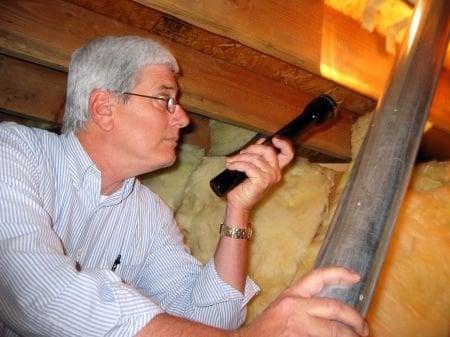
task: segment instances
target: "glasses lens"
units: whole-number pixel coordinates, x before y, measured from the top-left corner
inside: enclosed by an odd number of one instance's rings
[[[177,103],[175,98],[170,97],[167,101],[167,110],[171,113],[173,113],[175,110],[175,106],[176,108]]]

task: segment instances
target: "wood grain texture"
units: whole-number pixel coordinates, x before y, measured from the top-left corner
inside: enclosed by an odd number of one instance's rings
[[[269,79],[234,65],[218,60],[186,47],[161,38],[144,30],[127,25],[63,1],[54,0],[26,1],[14,1],[8,0],[0,3],[0,51],[57,68],[66,69],[72,52],[90,38],[103,35],[139,35],[152,38],[167,46],[179,60],[183,75],[180,79],[180,84],[183,89],[181,103],[189,110],[210,117],[265,132],[273,132],[295,117],[314,96],[288,87],[280,83]],[[340,122],[338,129],[332,128],[314,134],[308,141],[310,145],[341,158],[350,158],[350,123],[345,124],[345,120]]]
[[[64,111],[66,83],[67,77],[66,73],[50,69],[45,67],[9,57],[0,54],[0,77],[3,79],[0,83],[0,110],[5,112],[0,115],[0,121],[14,121],[21,124],[49,129],[49,128],[58,129],[62,123]],[[209,136],[209,126],[207,118],[196,114],[190,114],[190,118],[191,122],[189,127],[183,130],[183,142],[201,147],[208,150],[210,145]]]
[[[58,71],[52,70],[23,61],[2,55],[0,55],[0,96],[0,108],[5,110],[39,119],[45,121],[57,124],[59,116],[63,113],[65,101],[66,74]]]
[[[100,0],[96,1],[84,0],[67,0],[71,3],[130,25],[148,30],[155,34],[171,41],[179,43],[213,57],[244,68],[273,80],[280,82],[295,89],[304,91],[312,95],[316,96],[322,93],[330,93],[345,108],[357,114],[363,114],[374,109],[376,102],[373,100],[295,66],[271,56],[259,52],[231,39],[204,30],[176,18],[131,1],[123,0]]]
[[[228,37],[261,52],[278,58],[375,99],[381,95],[393,63],[394,57],[385,52],[383,37],[375,33],[370,33],[361,29],[360,24],[318,1],[303,0],[282,2],[271,0],[263,1],[249,0],[245,1],[171,0],[135,0],[138,2],[169,14],[203,29]],[[435,99],[430,114],[430,120],[444,130],[450,131],[450,105],[448,101]],[[444,70],[438,85],[443,97],[450,97],[450,83],[448,70]]]
[[[150,31],[154,28],[162,18],[164,14],[137,3],[127,0],[65,0],[68,2],[113,19],[125,24]]]

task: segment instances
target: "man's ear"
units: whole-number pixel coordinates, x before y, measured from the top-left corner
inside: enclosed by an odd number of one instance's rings
[[[96,89],[91,92],[89,99],[89,110],[91,117],[92,122],[100,128],[105,131],[109,131],[113,129],[114,125],[114,117],[113,110],[111,104],[114,103],[110,93],[105,90]]]

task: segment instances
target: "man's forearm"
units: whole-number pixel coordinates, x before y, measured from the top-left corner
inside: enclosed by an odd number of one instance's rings
[[[138,337],[239,337],[239,331],[228,331],[219,329],[194,322],[167,314],[160,314],[150,321],[150,323],[139,332]]]
[[[217,246],[214,258],[217,272],[222,280],[241,292],[244,292],[245,284],[248,268],[248,248],[249,242],[244,239],[237,239],[226,237],[221,237]],[[228,226],[233,227],[246,228],[248,224],[249,214],[248,212],[237,210],[227,205],[227,208],[224,221]]]

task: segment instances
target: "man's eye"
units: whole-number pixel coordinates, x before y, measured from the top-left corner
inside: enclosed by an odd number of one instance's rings
[[[161,100],[161,102],[167,102],[169,100],[170,96],[161,95],[156,97],[159,97]]]

